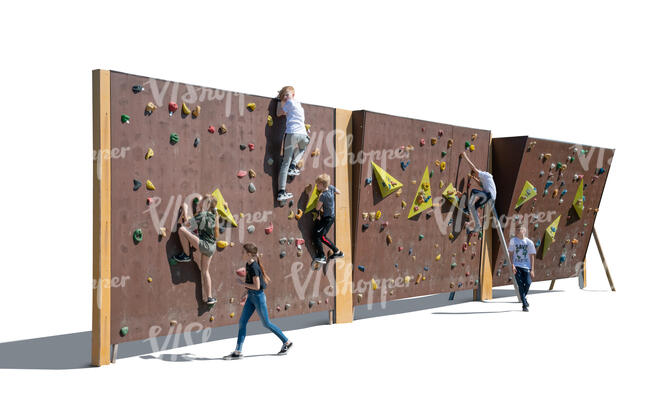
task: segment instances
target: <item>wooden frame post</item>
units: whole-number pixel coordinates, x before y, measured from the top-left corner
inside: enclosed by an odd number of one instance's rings
[[[492,232],[492,210],[486,207],[484,210],[483,229],[481,245],[481,263],[479,273],[479,288],[475,290],[474,298],[483,301],[493,299],[493,274],[492,259],[493,255]],[[488,156],[488,172],[492,172],[492,136],[490,132]],[[499,220],[497,218],[493,220]]]
[[[353,321],[352,289],[352,266],[351,209],[350,168],[348,162],[348,134],[352,134],[352,110],[335,109],[335,148],[336,152],[335,185],[340,190],[340,194],[336,195],[336,222],[335,233],[337,247],[343,251],[345,255],[343,259],[336,260],[335,275],[335,323],[347,323]]]
[[[93,167],[93,285],[92,322],[92,345],[91,364],[95,366],[106,365],[110,363],[110,317],[111,239],[111,162],[110,157],[111,143],[110,136],[111,132],[110,89],[110,71],[102,70],[92,71],[93,95],[93,147],[95,159]]]
[[[615,292],[616,290],[607,264],[604,255],[595,227],[593,229],[593,233],[594,237],[602,263],[604,267],[606,274],[611,290],[611,291]]]

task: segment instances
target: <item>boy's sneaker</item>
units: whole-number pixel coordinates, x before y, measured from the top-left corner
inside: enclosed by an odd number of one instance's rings
[[[323,263],[322,264],[326,263],[326,258],[324,256],[318,257],[317,257],[313,260],[319,263]]]
[[[297,169],[289,169],[288,174],[290,176],[297,176],[301,174],[301,171]]]
[[[343,252],[340,250],[339,249],[336,253],[332,253],[332,254],[328,256],[328,260],[336,259],[339,258],[343,258],[344,256]]]
[[[189,262],[191,261],[191,257],[184,254],[184,252],[181,252],[181,253],[173,257],[177,262]]]
[[[206,302],[207,305],[213,305],[218,301],[215,298],[211,297],[210,296]]]
[[[277,201],[282,201],[290,199],[293,197],[292,193],[289,193],[283,190],[278,193]]]
[[[235,351],[230,354],[226,356],[223,357],[224,360],[235,360],[243,358],[243,354],[242,356],[241,352]]]
[[[278,353],[278,355],[285,355],[292,346],[293,344],[294,343],[290,342],[287,344],[283,344],[281,349]]]

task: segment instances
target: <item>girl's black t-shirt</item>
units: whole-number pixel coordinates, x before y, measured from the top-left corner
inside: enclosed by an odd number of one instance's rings
[[[248,284],[253,284],[253,277],[258,276],[260,280],[260,290],[264,290],[266,287],[266,283],[262,274],[262,271],[257,261],[251,262],[253,263],[247,262],[246,267],[246,275],[245,282]]]

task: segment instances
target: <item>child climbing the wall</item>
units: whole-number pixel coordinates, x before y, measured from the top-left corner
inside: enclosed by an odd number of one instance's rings
[[[474,220],[474,229],[467,227],[467,233],[477,232],[481,230],[481,225],[477,209],[487,204],[490,200],[494,203],[496,199],[496,187],[492,175],[488,172],[478,170],[471,160],[467,156],[464,151],[460,156],[465,159],[472,168],[472,174],[475,173],[478,175],[478,179],[483,189],[472,189],[467,204]],[[464,211],[467,215],[468,211],[465,207]]]
[[[305,121],[304,110],[300,102],[295,99],[295,89],[291,86],[284,86],[278,93],[277,116],[281,116],[286,115],[286,126],[284,138],[283,154],[283,158],[278,179],[278,192],[277,201],[283,201],[293,197],[292,193],[286,191],[287,176],[297,176],[301,174],[298,165],[304,154],[306,148],[310,141],[305,125]]]
[[[243,258],[246,262],[246,274],[244,283],[246,300],[239,321],[239,326],[238,337],[235,351],[223,358],[227,360],[242,358],[241,350],[246,334],[246,327],[249,320],[256,309],[264,326],[276,335],[283,343],[281,350],[277,353],[280,355],[286,354],[288,350],[292,347],[292,342],[287,339],[280,329],[269,320],[266,298],[264,291],[270,281],[260,260],[260,256],[256,245],[252,243],[247,243],[243,245]]]
[[[527,237],[527,230],[524,224],[518,223],[516,227],[516,236],[510,239],[508,249],[508,251],[512,253],[511,260],[513,271],[519,290],[520,295],[522,302],[522,310],[528,312],[529,302],[528,304],[527,296],[532,280],[535,275],[534,268],[534,261],[536,252],[534,243]]]
[[[189,215],[189,208],[186,202],[182,204],[182,214],[179,218],[178,223],[178,233],[183,251],[173,258],[178,262],[189,262],[192,260],[191,253],[191,249],[194,250],[194,259],[201,273],[202,295],[203,301],[208,305],[212,305],[216,303],[216,299],[211,296],[211,279],[209,273],[209,268],[213,254],[216,250],[216,236],[218,233],[217,210],[216,212],[217,201],[212,195],[206,195],[198,199],[197,206],[202,208],[200,212],[193,217]],[[192,229],[198,229],[198,236],[192,232]]]
[[[316,180],[316,189],[320,193],[316,209],[320,214],[314,225],[313,235],[313,239],[316,249],[316,256],[314,260],[319,263],[326,263],[325,255],[323,249],[323,242],[334,252],[328,258],[328,260],[345,257],[343,253],[329,240],[326,235],[335,221],[335,194],[340,194],[340,191],[334,186],[330,184],[330,176],[326,174],[320,174]]]

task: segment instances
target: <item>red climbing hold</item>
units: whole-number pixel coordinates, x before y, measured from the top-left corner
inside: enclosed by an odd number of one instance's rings
[[[153,201],[153,199],[154,198],[150,197],[145,201],[147,201],[147,205],[151,205]]]
[[[235,270],[235,272],[238,276],[243,277],[247,276],[246,275],[246,269],[243,267]]]
[[[242,178],[246,176],[247,176],[248,173],[247,172],[243,170],[239,170],[237,173],[237,177]]]
[[[301,238],[297,238],[295,241],[296,246],[304,245],[305,244],[305,240]]]
[[[422,138],[420,140],[420,146],[424,146],[425,144],[425,140],[426,139]]]
[[[168,106],[168,107],[170,113],[170,115],[174,112],[178,110],[178,104],[174,102],[170,102]]]
[[[265,233],[268,234],[272,233],[273,229],[273,225],[272,222],[269,226],[264,229]]]
[[[248,146],[249,150],[251,151],[255,149],[255,145],[253,143],[249,143]]]
[[[208,132],[211,133],[215,133],[216,131],[215,127],[211,125],[208,128]]]
[[[403,249],[402,245],[401,247],[400,245],[398,248],[398,252],[399,250],[401,252]]]

